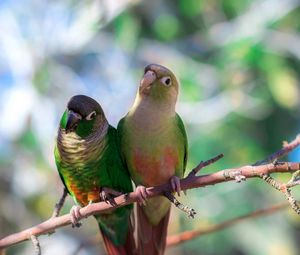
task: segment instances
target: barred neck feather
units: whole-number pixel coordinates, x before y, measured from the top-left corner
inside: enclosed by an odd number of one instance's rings
[[[106,120],[101,126],[101,127],[88,136],[83,139],[74,132],[66,133],[64,129],[59,128],[58,132],[57,143],[57,147],[63,162],[72,166],[82,167],[88,162],[96,160],[99,160],[103,151],[105,148],[107,143],[107,139],[105,137],[108,131],[109,125]]]

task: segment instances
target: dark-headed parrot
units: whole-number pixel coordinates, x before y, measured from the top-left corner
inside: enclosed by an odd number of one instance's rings
[[[71,98],[61,119],[55,149],[55,159],[59,174],[65,186],[77,205],[71,209],[72,221],[76,225],[79,214],[80,206],[85,206],[90,203],[113,199],[113,196],[132,191],[132,185],[128,171],[120,156],[116,129],[110,126],[100,105],[93,99],[87,96],[82,95],[78,95]],[[132,211],[132,205],[128,205],[114,210],[108,213],[97,215],[95,217],[98,223],[108,254],[115,255],[135,254],[135,246],[133,234],[133,228],[130,218]]]

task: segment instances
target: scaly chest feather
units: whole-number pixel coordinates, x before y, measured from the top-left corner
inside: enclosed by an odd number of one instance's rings
[[[66,186],[78,203],[83,206],[87,205],[90,202],[99,202],[99,193],[101,185],[100,181],[101,171],[102,171],[101,166],[102,157],[107,145],[107,141],[102,134],[97,134],[89,139],[82,139],[74,134],[66,134],[63,130],[59,130],[57,146],[60,159],[60,165],[59,170],[64,179]]]
[[[64,177],[65,183],[68,189],[74,198],[81,206],[85,206],[90,202],[98,202],[99,200],[100,187],[102,187],[102,184],[100,178],[102,170],[99,163],[85,165],[81,167],[73,167],[65,163],[62,163],[61,173]]]

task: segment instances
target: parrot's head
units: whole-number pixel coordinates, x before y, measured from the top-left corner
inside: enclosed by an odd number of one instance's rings
[[[179,84],[174,74],[170,70],[163,66],[156,64],[151,64],[146,66],[144,70],[144,74],[141,80],[139,88],[139,94],[142,98],[145,97],[149,97],[157,101],[167,101],[171,100],[176,102],[178,94]]]
[[[67,104],[67,108],[62,117],[60,124],[61,128],[65,130],[66,133],[74,132],[81,137],[85,137],[91,134],[95,131],[99,129],[106,121],[104,113],[101,107],[98,102],[91,98],[87,96],[83,95],[76,95],[71,98]]]

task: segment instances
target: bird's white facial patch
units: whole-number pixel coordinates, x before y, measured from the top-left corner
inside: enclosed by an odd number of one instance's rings
[[[96,116],[96,111],[92,111],[88,116],[87,115],[85,119],[87,120],[91,120],[95,118]]]
[[[171,86],[172,85],[172,81],[170,76],[165,76],[161,78],[160,81],[166,86]]]

